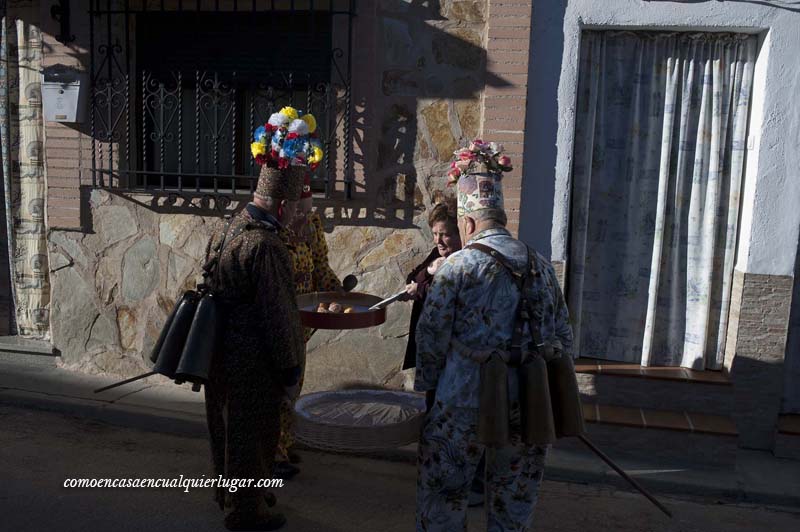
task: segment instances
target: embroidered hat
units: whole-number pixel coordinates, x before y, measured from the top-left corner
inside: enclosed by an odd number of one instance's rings
[[[280,169],[263,165],[261,170],[254,196],[260,199],[264,200],[269,198],[273,199],[295,201],[300,199],[302,191],[304,175],[308,172],[305,167],[291,166],[284,169]]]
[[[469,145],[454,152],[454,159],[451,163],[451,168],[448,174],[448,186],[456,185],[458,205],[458,215],[462,216],[480,210],[494,210],[504,213],[504,205],[501,180],[503,172],[512,171],[511,161],[508,156],[503,155],[504,148],[501,144],[475,139]]]
[[[504,212],[504,202],[502,188],[502,174],[495,172],[476,172],[462,176],[457,182],[457,197],[458,203],[457,208],[458,216],[464,216],[482,210],[492,210]]]

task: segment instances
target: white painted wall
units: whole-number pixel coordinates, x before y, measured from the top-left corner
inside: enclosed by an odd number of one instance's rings
[[[556,261],[566,260],[569,212],[569,181],[572,156],[578,74],[577,68],[581,29],[617,28],[663,30],[734,31],[763,34],[764,38],[757,64],[750,132],[754,147],[748,154],[740,227],[740,242],[736,268],[749,273],[793,275],[800,228],[800,11],[800,4],[774,2],[773,6],[747,0],[695,0],[675,1],[653,0],[537,0],[534,4],[529,81],[525,167],[519,236]]]

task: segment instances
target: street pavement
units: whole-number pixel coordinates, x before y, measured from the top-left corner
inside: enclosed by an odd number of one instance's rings
[[[186,493],[179,489],[66,489],[63,484],[66,478],[184,478],[211,476],[202,395],[155,377],[96,395],[93,389],[112,383],[115,378],[74,372],[58,366],[56,359],[0,352],[0,530],[30,531],[49,530],[70,531],[221,530],[222,514],[211,501],[210,489],[193,489]],[[547,476],[537,514],[536,531],[737,531],[741,530],[800,531],[800,462],[775,459],[770,453],[745,451],[736,470],[692,466],[689,462],[673,465],[652,450],[622,459],[621,464],[655,492],[675,514],[675,519],[668,520],[639,495],[628,492],[618,476],[586,451],[559,443],[548,458]],[[365,458],[305,451],[302,474],[277,491],[280,507],[290,521],[285,530],[324,532],[413,530],[415,475],[413,446]],[[470,511],[471,531],[483,530],[481,510]]]
[[[1,529],[18,532],[56,530],[60,532],[125,531],[186,531],[199,532],[223,530],[221,511],[211,502],[211,489],[153,489],[63,488],[66,478],[166,478],[211,476],[208,445],[204,438],[173,435],[110,425],[66,414],[0,403],[0,501]],[[414,530],[415,467],[408,463],[304,451],[301,475],[275,491],[289,523],[283,530],[298,532],[389,532]],[[605,486],[547,481],[543,484],[534,531],[629,532],[695,531],[712,532],[762,531],[789,532],[800,530],[800,509],[781,509],[697,499],[661,498],[676,516],[670,521],[640,496]],[[482,510],[470,510],[470,532],[483,530]]]

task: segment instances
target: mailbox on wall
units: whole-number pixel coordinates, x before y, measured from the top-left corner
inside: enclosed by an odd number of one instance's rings
[[[42,96],[44,117],[46,121],[74,123],[81,123],[85,121],[88,87],[88,78],[86,74],[61,65],[45,68],[43,75]]]

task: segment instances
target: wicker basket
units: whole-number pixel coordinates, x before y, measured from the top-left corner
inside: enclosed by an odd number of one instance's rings
[[[296,436],[299,441],[311,447],[332,451],[357,452],[390,450],[413,443],[418,440],[425,411],[425,397],[415,393],[387,390],[364,390],[363,389],[319,392],[306,395],[297,400],[295,407],[296,413]]]

